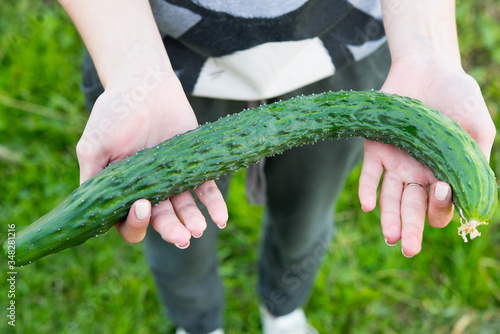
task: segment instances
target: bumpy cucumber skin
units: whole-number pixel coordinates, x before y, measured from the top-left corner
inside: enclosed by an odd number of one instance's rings
[[[497,186],[494,174],[483,154],[474,141],[456,122],[416,100],[375,91],[350,92],[340,91],[299,97],[262,106],[222,118],[213,123],[208,123],[184,134],[176,136],[154,147],[142,150],[135,155],[110,166],[84,183],[54,209],[16,235],[16,265],[25,265],[47,255],[82,243],[89,239],[105,232],[112,226],[126,217],[131,206],[138,199],[145,198],[150,200],[153,205],[171,196],[193,188],[207,180],[216,179],[225,174],[259,161],[263,157],[278,154],[290,148],[326,139],[361,137],[394,145],[407,152],[429,168],[437,178],[450,184],[453,190],[453,201],[464,219],[485,222],[491,218],[497,204]],[[7,244],[3,252],[7,254]]]

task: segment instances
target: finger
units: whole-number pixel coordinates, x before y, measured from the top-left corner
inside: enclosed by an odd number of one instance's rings
[[[388,173],[384,177],[381,188],[380,199],[381,227],[386,243],[391,246],[395,245],[400,240],[401,236],[401,196],[403,188],[400,180],[392,177]]]
[[[377,191],[379,184],[383,171],[383,167],[380,161],[374,157],[365,149],[365,153],[364,156],[359,181],[358,195],[363,211],[368,212],[372,210],[376,207],[377,197]],[[367,144],[365,142],[365,148]]]
[[[215,224],[217,224],[219,228],[223,228],[226,226],[228,218],[228,212],[226,204],[222,195],[214,181],[209,181],[193,189],[200,200],[206,207],[211,217]]]
[[[152,210],[151,221],[153,227],[161,236],[164,240],[175,245],[179,248],[183,249],[188,247],[190,244],[191,232],[182,224],[177,215],[170,200],[165,200],[156,205]]]
[[[419,253],[421,249],[427,204],[427,189],[419,185],[414,184],[408,186],[403,190],[401,202],[401,218],[402,222],[401,245],[403,254],[407,257],[412,257]]]
[[[201,237],[203,233],[207,226],[205,218],[196,204],[193,197],[189,191],[185,191],[185,192],[171,197],[170,200],[179,220],[183,223],[186,229],[191,232],[192,235],[197,238]]]
[[[447,183],[443,182],[437,182],[431,185],[429,193],[429,205],[427,211],[427,220],[430,226],[437,228],[442,228],[448,225],[448,224],[452,219],[453,215],[452,192],[450,187]]]
[[[76,147],[76,151],[79,163],[80,175],[80,184],[84,183],[88,179],[98,173],[102,170],[107,166],[109,161],[105,154],[101,154],[102,152],[88,141],[83,138],[81,138]]]
[[[135,202],[132,206],[130,210],[126,220],[115,225],[119,233],[125,241],[132,243],[136,243],[143,240],[150,220],[151,212],[151,205],[149,201],[142,199]]]

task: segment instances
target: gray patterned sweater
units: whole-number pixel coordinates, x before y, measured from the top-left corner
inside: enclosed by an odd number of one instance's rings
[[[174,69],[187,93],[197,96],[241,100],[260,100],[280,95],[332,75],[340,68],[363,58],[375,51],[385,40],[380,2],[376,0],[150,0],[155,18]]]

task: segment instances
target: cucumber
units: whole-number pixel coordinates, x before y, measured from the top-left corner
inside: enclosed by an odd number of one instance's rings
[[[18,233],[14,245],[5,243],[3,249],[6,256],[18,266],[28,264],[49,254],[81,244],[90,238],[103,234],[111,227],[126,217],[131,206],[138,199],[145,198],[155,204],[174,195],[258,161],[263,157],[275,155],[296,146],[310,144],[325,139],[360,137],[395,145],[408,153],[430,169],[438,179],[449,183],[453,191],[453,200],[462,220],[459,233],[467,242],[467,233],[472,238],[479,235],[475,227],[490,221],[497,204],[497,186],[495,176],[482,152],[474,141],[456,122],[416,100],[372,90],[359,92],[349,91],[331,92],[299,97],[262,106],[225,117],[169,139],[154,147],[141,150],[133,156],[109,166],[76,189],[54,209]]]

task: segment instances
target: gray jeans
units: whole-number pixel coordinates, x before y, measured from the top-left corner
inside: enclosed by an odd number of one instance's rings
[[[322,258],[333,235],[334,219],[334,203],[341,190],[346,177],[362,156],[362,139],[357,139],[323,141],[311,146],[305,146],[289,150],[280,155],[267,159],[264,168],[266,183],[266,207],[263,219],[259,256],[259,278],[258,289],[261,300],[271,313],[277,316],[284,315],[303,305],[307,300]],[[207,219],[208,227],[201,238],[192,240],[189,248],[182,250],[163,241],[156,231],[150,227],[146,236],[146,254],[149,265],[154,275],[156,284],[169,316],[172,321],[192,334],[204,334],[223,326],[223,285],[217,271],[217,237],[220,231],[210,219],[204,208],[200,205]],[[373,54],[357,63],[339,71],[333,76],[277,98],[285,99],[302,94],[318,93],[322,91],[379,89],[387,76],[390,64],[389,49],[384,45]],[[227,114],[237,112],[246,107],[246,102],[208,99],[190,96],[189,99],[200,123],[215,120]],[[89,111],[95,100],[103,91],[92,63],[87,54],[84,64],[83,89]],[[219,188],[225,194],[231,177],[227,175],[218,181]]]

